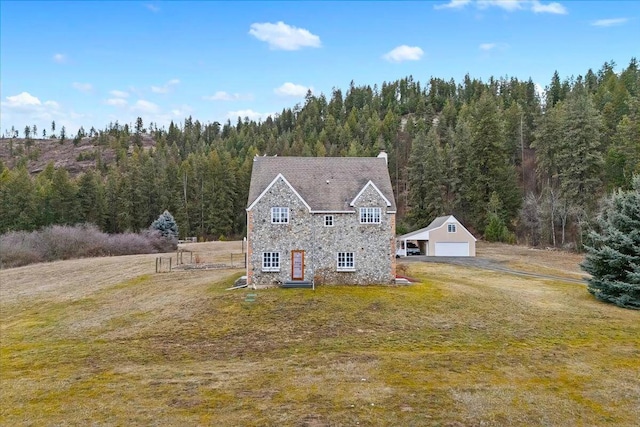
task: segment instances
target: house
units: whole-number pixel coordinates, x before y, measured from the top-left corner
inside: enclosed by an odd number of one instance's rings
[[[395,279],[395,222],[396,206],[387,166],[386,152],[376,157],[369,158],[335,157],[314,158],[308,157],[254,157],[247,208],[247,282],[251,287],[264,287],[279,285],[310,285],[322,283],[343,284],[378,284],[393,283]]]
[[[398,248],[396,254],[399,256],[405,256],[409,255],[408,250],[410,243],[416,242],[420,250],[420,254],[430,256],[475,256],[475,248],[476,238],[452,215],[437,217],[426,227],[398,237]]]

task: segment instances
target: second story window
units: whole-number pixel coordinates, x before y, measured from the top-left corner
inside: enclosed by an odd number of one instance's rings
[[[271,222],[275,224],[289,223],[289,207],[271,207]]]
[[[360,223],[365,224],[379,224],[381,221],[381,208],[377,207],[363,207],[359,209],[360,215]]]
[[[448,232],[451,233],[455,233],[456,231],[456,224],[451,223],[449,224],[448,225]]]
[[[332,227],[334,224],[334,219],[333,215],[325,215],[324,218],[324,226],[328,227]]]

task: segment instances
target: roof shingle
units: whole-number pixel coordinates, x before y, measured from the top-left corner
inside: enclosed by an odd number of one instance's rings
[[[309,205],[313,211],[341,211],[354,210],[349,204],[360,191],[370,180],[391,203],[388,209],[392,211],[396,210],[395,201],[385,158],[373,157],[279,157],[254,157],[247,207],[251,205],[278,175],[282,174],[291,185]]]

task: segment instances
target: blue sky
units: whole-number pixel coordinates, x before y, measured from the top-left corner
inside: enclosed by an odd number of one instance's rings
[[[640,2],[447,0],[427,2],[124,2],[34,2],[0,1],[0,132],[15,126],[21,133],[25,126],[36,124],[39,134],[55,120],[58,131],[64,124],[68,134],[74,134],[80,126],[102,128],[110,122],[133,123],[137,117],[163,125],[191,116],[203,122],[237,120],[237,116],[260,119],[302,102],[307,89],[330,96],[333,88],[348,89],[349,83],[374,85],[411,75],[425,85],[431,77],[460,80],[467,74],[485,81],[491,76],[531,79],[542,88],[547,85],[556,69],[562,78],[598,70],[605,61],[616,61],[618,71],[627,66],[631,57],[640,57]]]

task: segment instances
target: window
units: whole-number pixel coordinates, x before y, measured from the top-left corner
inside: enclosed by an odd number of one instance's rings
[[[324,218],[324,226],[329,227],[335,226],[334,225],[334,219],[333,215],[325,215]]]
[[[271,210],[271,222],[274,223],[289,223],[289,208],[287,207],[272,207]]]
[[[262,271],[267,272],[280,272],[280,252],[264,252],[262,259]]]
[[[338,252],[337,257],[337,269],[340,271],[350,271],[355,270],[354,257],[354,252]]]
[[[377,207],[364,207],[360,209],[360,223],[367,224],[380,223],[381,213],[381,208]]]
[[[455,233],[456,231],[456,224],[451,223],[449,224],[448,225],[448,232],[451,233]]]

